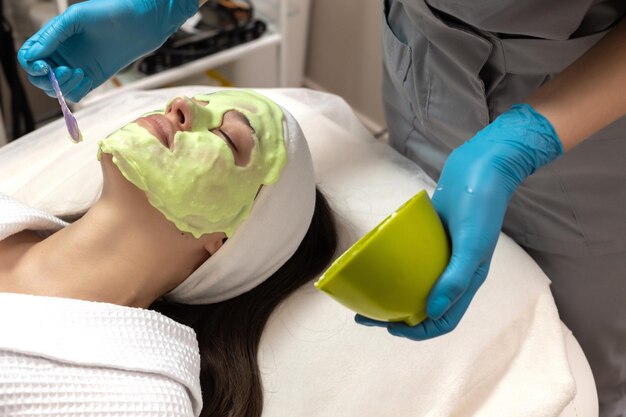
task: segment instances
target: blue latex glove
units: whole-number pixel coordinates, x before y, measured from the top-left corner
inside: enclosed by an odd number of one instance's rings
[[[427,302],[428,318],[412,328],[403,323],[392,323],[377,321],[358,315],[355,322],[366,325],[386,327],[390,334],[416,340],[425,340],[448,333],[457,326],[475,294],[486,278],[508,203],[514,191],[525,179],[539,168],[563,154],[562,145],[549,121],[527,104],[515,105],[461,146],[451,153],[444,166],[432,202],[450,236],[452,244],[452,254],[449,264],[430,292]]]
[[[156,49],[190,17],[198,10],[198,0],[91,0],[70,6],[66,11],[47,22],[40,30],[24,43],[18,52],[18,61],[28,74],[31,82],[36,86],[42,89],[51,97],[56,97],[47,76],[47,70],[41,61],[45,60],[53,67],[63,95],[76,103],[90,91],[101,84],[121,69],[143,55]]]

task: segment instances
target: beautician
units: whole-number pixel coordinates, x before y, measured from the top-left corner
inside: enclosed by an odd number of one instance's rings
[[[562,320],[570,327],[581,344],[592,367],[599,394],[601,417],[626,416],[626,181],[626,53],[626,2],[619,0],[510,0],[465,2],[456,0],[385,0],[383,35],[385,112],[392,146],[418,164],[439,183],[432,199],[452,239],[452,259],[429,296],[427,320],[412,329],[403,324],[378,323],[357,315],[357,323],[387,327],[391,334],[421,341],[453,331],[486,277],[499,232],[503,230],[527,250],[552,280],[552,289]],[[74,5],[49,22],[22,46],[17,57],[33,83],[54,97],[41,60],[51,63],[66,98],[77,101],[129,63],[160,46],[198,7],[197,0],[93,0]]]

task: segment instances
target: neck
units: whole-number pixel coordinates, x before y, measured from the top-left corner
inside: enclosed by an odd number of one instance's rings
[[[11,281],[17,284],[18,292],[105,302],[122,305],[146,308],[161,295],[172,289],[186,278],[206,257],[206,252],[185,247],[185,242],[173,242],[164,238],[145,221],[129,221],[127,214],[117,213],[115,207],[100,201],[81,219],[43,240],[31,244],[17,264],[13,275],[20,278]],[[183,236],[176,232],[182,241]]]

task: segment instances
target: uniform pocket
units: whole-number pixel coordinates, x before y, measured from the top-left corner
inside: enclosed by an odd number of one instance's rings
[[[420,52],[420,45],[412,45],[414,36],[411,30],[411,25],[405,13],[402,3],[394,0],[385,0],[382,27],[382,33],[384,64],[397,94],[401,95],[409,105],[411,114],[417,116],[422,121],[425,116],[425,107],[427,99],[429,84],[428,79],[421,76],[417,88],[414,73],[423,73],[422,60],[415,57],[415,51]]]
[[[484,127],[490,120],[485,87],[481,74],[490,57],[493,47],[489,40],[457,20],[431,7],[426,0],[416,1],[416,7],[419,7],[419,35],[425,38],[426,45],[422,72],[428,75],[429,86],[425,106],[428,125],[434,136],[447,139],[449,150],[453,149],[472,137],[476,132]]]
[[[407,77],[408,71],[411,66],[412,60],[411,47],[404,42],[401,41],[391,28],[389,22],[390,8],[392,7],[390,0],[385,0],[384,4],[383,23],[383,52],[386,66],[390,73],[395,75],[394,82],[398,88],[402,88]]]

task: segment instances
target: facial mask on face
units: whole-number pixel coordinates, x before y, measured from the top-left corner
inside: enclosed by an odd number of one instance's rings
[[[191,233],[197,238],[206,233],[223,232],[230,237],[241,222],[247,218],[260,186],[272,184],[278,179],[286,160],[286,154],[283,133],[283,114],[279,106],[258,93],[242,90],[226,90],[207,95],[196,95],[194,99],[209,103],[205,105],[189,101],[192,112],[192,130],[175,133],[172,151],[167,148],[147,130],[136,123],[131,123],[118,130],[99,143],[99,160],[102,152],[112,155],[113,162],[127,179],[146,194],[151,204],[159,210],[182,231]],[[237,166],[232,152],[224,140],[210,131],[221,126],[224,114],[231,110],[239,111],[247,118],[254,131],[252,135],[254,144],[247,166]]]

